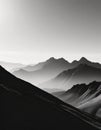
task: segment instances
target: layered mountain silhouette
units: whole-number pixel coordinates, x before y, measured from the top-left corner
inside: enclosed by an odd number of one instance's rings
[[[67,82],[67,81],[63,81],[63,78],[64,77],[66,80],[69,78],[66,79],[66,77],[67,75],[67,78],[70,74],[71,76],[70,72],[71,73],[73,74],[76,68],[78,69],[81,66],[86,65],[99,69],[101,69],[101,64],[92,62],[83,57],[78,61],[75,60],[71,63],[70,63],[63,58],[56,59],[53,57],[51,57],[51,58],[44,62],[38,63],[39,64],[23,67],[23,68],[13,72],[14,75],[29,82],[33,84],[35,84],[39,87],[47,89],[52,88],[53,90],[54,86],[55,86],[55,89],[61,89],[64,88],[65,83],[64,85],[63,83],[66,82]],[[55,85],[52,83],[52,86],[49,87],[50,83],[49,79],[50,80],[52,79],[53,82],[54,77],[57,83],[58,80],[60,85],[57,84]],[[71,85],[75,85],[73,84],[69,84],[69,88]],[[64,86],[61,88],[61,84]],[[62,77],[62,75],[64,75],[66,76],[64,76]],[[61,82],[61,78],[62,78],[62,82]],[[60,80],[59,78],[60,75]],[[49,81],[48,83],[46,82]],[[56,76],[57,78],[55,78]],[[91,79],[90,81],[92,81]],[[56,87],[57,86],[59,87]]]
[[[88,84],[89,85],[83,84],[78,84],[73,86],[72,88],[65,92],[58,92],[52,94],[56,96],[65,102],[70,104],[80,109],[93,115],[101,118],[101,82],[98,82],[94,81]]]
[[[65,90],[71,88],[73,85],[78,84],[85,83],[89,83],[95,80],[97,81],[101,81],[101,70],[100,68],[96,68],[92,66],[85,64],[79,64],[78,66],[72,69],[71,69],[64,71],[54,78],[53,79],[41,84],[40,83],[40,87],[46,88],[48,85],[48,88],[53,88],[57,87],[59,89],[63,89]]]
[[[100,68],[101,70],[101,64],[99,63],[90,61],[84,57],[82,57],[79,61],[75,60],[71,63],[72,67],[73,68],[79,65],[80,64],[86,64],[93,67],[98,68]]]
[[[75,130],[75,128],[79,130],[94,130],[101,129],[101,125],[99,120],[90,115],[79,110],[65,103],[51,95],[29,83],[26,82],[18,78],[17,78],[8,72],[3,68],[0,65],[0,114],[1,122],[0,126],[1,130],[31,130],[35,129],[39,130],[42,129],[46,130],[50,128],[50,129],[54,130],[58,129],[59,130],[64,129]]]
[[[53,58],[51,58],[44,62],[42,62],[34,66],[28,66],[17,71],[13,72],[14,75],[29,82],[33,84],[38,84],[46,81],[56,76],[60,73],[65,70],[70,66],[69,62],[68,62],[64,59],[63,58],[57,59],[56,59],[52,57]]]

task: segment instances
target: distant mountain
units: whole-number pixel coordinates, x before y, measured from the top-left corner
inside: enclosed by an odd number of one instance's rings
[[[65,103],[51,95],[32,85],[31,84],[17,78],[8,72],[3,68],[0,65],[0,119],[1,117],[0,124],[0,129],[3,130],[34,130],[32,129],[38,130],[42,129],[46,130],[50,128],[50,129],[55,130],[57,129],[60,130],[64,129],[75,130],[75,128],[78,130],[88,130],[97,130],[101,128],[100,120],[97,119],[92,116],[82,112],[72,106]]]
[[[24,67],[23,66],[23,70],[30,71],[28,72],[33,71],[39,70],[45,67],[47,67],[47,69],[53,68],[53,70],[55,66],[56,67],[62,65],[64,68],[64,64],[68,65],[69,67],[69,62],[67,61],[63,58],[56,59],[53,57],[52,57],[47,60],[43,62],[41,62],[35,65],[28,65]]]
[[[23,66],[23,70],[30,71],[35,71],[41,69],[45,66],[50,65],[47,67],[50,67],[52,63],[56,62],[56,64],[55,65],[59,63],[63,65],[63,64],[67,64],[67,68],[65,69],[71,69],[79,65],[80,64],[85,64],[90,65],[97,68],[101,68],[101,64],[100,63],[92,62],[87,59],[84,57],[83,57],[79,60],[77,60],[79,61],[75,60],[71,63],[66,60],[63,58],[55,59],[57,58],[52,57],[47,60],[43,62],[41,62],[35,65],[31,64],[33,65],[28,65],[24,67]],[[53,65],[52,65],[53,67],[55,66]]]
[[[90,61],[84,57],[82,57],[79,61],[75,60],[71,63],[72,68],[78,66],[80,64],[86,64],[93,67],[98,68],[100,68],[101,70],[101,64],[99,63]]]
[[[65,92],[61,92],[60,94],[60,92],[54,93],[52,94],[59,98],[65,102],[70,104],[80,109],[93,115],[94,116],[100,117],[101,119],[101,82],[98,82],[94,81],[88,84],[89,85],[83,84],[78,84],[73,86],[72,88]]]
[[[86,64],[79,64],[78,66],[72,69],[71,69],[64,71],[54,78],[53,79],[43,83],[39,85],[40,87],[45,88],[47,87],[50,88],[64,89],[65,90],[71,88],[73,85],[78,84],[85,83],[89,83],[95,80],[97,81],[101,81],[101,70],[100,68],[96,68],[88,65]]]
[[[41,62],[37,64],[32,65],[34,64],[30,65],[28,65],[22,68],[24,70],[30,72],[35,71],[40,69],[44,66],[44,62]]]
[[[41,62],[35,65],[29,65],[18,70],[13,72],[14,75],[31,83],[41,87],[42,86],[44,86],[39,84],[41,84],[51,79],[52,79],[61,73],[66,70],[66,71],[70,69],[72,69],[80,65],[81,64],[86,64],[86,65],[101,69],[101,64],[92,62],[83,57],[78,61],[75,60],[71,63],[70,63],[63,58],[56,59],[53,57],[51,57],[51,58],[44,62]],[[45,86],[46,87],[45,89],[49,88],[46,86]],[[60,87],[59,89],[61,89]],[[53,87],[52,88],[53,90]]]
[[[30,67],[28,66],[17,71],[13,72],[14,75],[29,82],[33,84],[38,84],[46,81],[56,76],[63,71],[67,69],[70,65],[70,63],[66,61],[66,60],[62,58],[58,59],[56,59],[52,57],[53,58],[51,58],[48,60],[44,62],[42,62],[32,67],[32,66]]]
[[[19,63],[15,63],[7,62],[0,61],[0,65],[4,67],[6,69],[11,72],[15,71],[17,69],[24,67],[25,65]]]

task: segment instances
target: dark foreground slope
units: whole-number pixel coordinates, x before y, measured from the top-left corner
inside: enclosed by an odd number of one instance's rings
[[[65,130],[65,129],[69,130],[73,130],[77,129],[78,130],[96,130],[101,128],[101,126],[98,120],[85,113],[85,114],[81,112],[77,109],[69,105],[64,103],[51,95],[26,82],[19,79],[15,77],[9,73],[1,67],[0,68],[0,119],[1,117],[0,125],[0,129],[3,130],[43,130],[47,129],[56,130]]]

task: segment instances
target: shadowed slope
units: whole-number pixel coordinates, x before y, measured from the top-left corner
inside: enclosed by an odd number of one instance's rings
[[[93,115],[94,116],[100,117],[101,119],[101,95],[98,96],[84,103],[77,107],[79,108],[79,109],[89,113]]]
[[[64,101],[73,105],[74,106],[79,106],[79,105],[84,103],[94,98],[95,98],[100,95],[101,89],[101,82],[97,82],[95,81],[87,85],[85,84],[79,84],[75,85],[70,89],[67,91],[63,93],[58,96],[59,97]],[[54,95],[56,95],[59,93],[54,93]]]
[[[73,86],[72,88],[65,92],[60,92],[54,93],[52,94],[58,97],[63,100],[63,101],[72,105],[80,109],[93,115],[94,116],[100,117],[101,119],[101,82],[97,82],[95,81],[87,85],[85,84],[80,84],[80,85],[78,84]]]

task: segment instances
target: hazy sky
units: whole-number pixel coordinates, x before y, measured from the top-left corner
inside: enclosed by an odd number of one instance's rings
[[[47,59],[47,58],[52,56],[57,57],[63,57],[69,59],[70,61],[74,59],[75,58],[77,59],[83,56],[85,56],[90,59],[101,62],[101,0],[0,0],[0,59],[3,60],[7,60],[17,62],[22,62],[26,63],[30,62],[36,62],[40,60]]]

